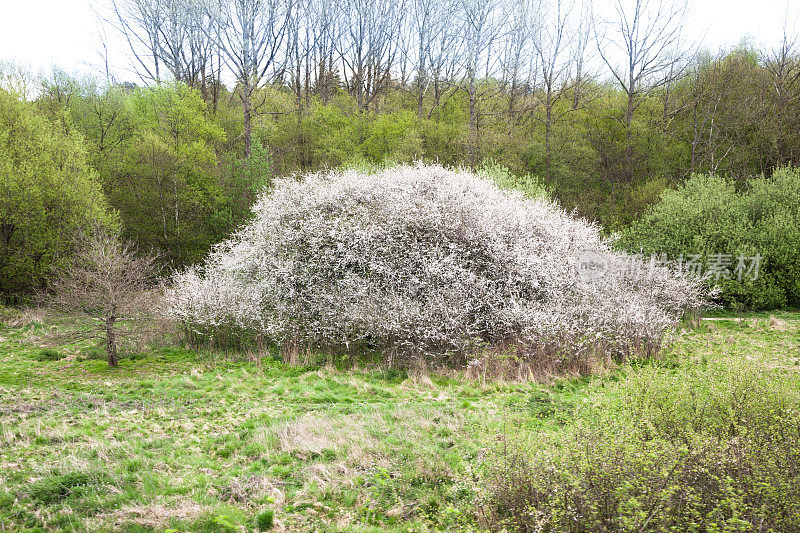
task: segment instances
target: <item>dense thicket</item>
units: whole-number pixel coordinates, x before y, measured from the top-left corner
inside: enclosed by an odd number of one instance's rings
[[[631,377],[613,391],[616,400],[596,406],[575,406],[583,423],[550,432],[518,425],[493,446],[482,496],[485,516],[492,530],[524,532],[551,531],[598,532],[629,531],[794,531],[800,528],[800,501],[796,496],[800,487],[800,415],[796,407],[800,394],[795,378],[781,370],[767,368],[761,362],[728,360],[720,363],[682,365],[679,369],[651,367]],[[532,398],[531,405],[557,409],[547,395]]]
[[[232,239],[219,246],[201,268],[179,274],[168,296],[169,311],[196,342],[213,343],[247,334],[290,351],[319,348],[346,354],[367,349],[380,349],[390,364],[446,362],[456,364],[494,365],[498,361],[479,357],[484,348],[512,367],[590,369],[594,363],[657,352],[668,329],[687,311],[697,309],[701,302],[696,286],[665,269],[647,265],[611,251],[595,226],[568,215],[545,198],[528,199],[499,189],[491,180],[463,171],[448,171],[441,167],[407,166],[366,174],[353,171],[282,180],[254,206],[255,219]],[[585,271],[587,261],[600,269]]]
[[[731,182],[719,177],[695,174],[682,187],[664,192],[660,202],[641,219],[620,234],[620,244],[629,251],[660,256],[665,260],[691,262],[696,273],[706,277],[708,283],[718,285],[723,289],[719,299],[726,305],[737,308],[769,309],[789,305],[800,306],[800,170],[789,168],[775,170],[771,178],[760,177],[747,180],[742,190],[737,190]]]
[[[15,95],[0,88],[0,294],[12,294],[42,288],[49,275],[68,262],[73,251],[73,233],[94,226],[116,227],[118,221],[109,210],[96,173],[88,163],[86,144],[79,132],[50,121],[30,103],[23,102]]]
[[[135,240],[142,249],[158,249],[175,267],[200,260],[214,243],[221,241],[245,219],[258,190],[267,184],[270,175],[269,156],[260,146],[247,158],[241,158],[228,148],[227,137],[234,135],[221,113],[211,114],[200,92],[182,83],[163,84],[152,88],[116,87],[99,88],[89,80],[78,81],[57,72],[44,81],[37,103],[55,118],[82,132],[89,143],[89,160],[98,173],[108,202],[120,215],[126,237]]]

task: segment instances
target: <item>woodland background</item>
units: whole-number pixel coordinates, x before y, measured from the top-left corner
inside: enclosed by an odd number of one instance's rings
[[[748,178],[771,175],[775,169],[798,164],[800,147],[800,61],[794,36],[787,30],[778,49],[757,49],[747,43],[714,54],[681,38],[687,6],[650,0],[619,2],[611,15],[593,13],[590,3],[566,0],[239,0],[212,2],[194,0],[111,0],[105,27],[128,42],[137,83],[115,81],[107,66],[121,58],[106,57],[106,77],[86,78],[58,70],[38,76],[7,63],[2,66],[0,164],[8,178],[0,213],[0,290],[8,299],[42,287],[54,265],[70,257],[69,233],[89,221],[118,228],[143,249],[158,249],[172,269],[194,263],[246,221],[258,193],[277,176],[343,167],[423,161],[503,172],[513,186],[530,191],[543,189],[564,207],[601,224],[607,234],[626,231],[669,189],[679,187],[695,173],[720,177],[738,193],[748,189]],[[653,248],[651,241],[626,240],[629,249]]]

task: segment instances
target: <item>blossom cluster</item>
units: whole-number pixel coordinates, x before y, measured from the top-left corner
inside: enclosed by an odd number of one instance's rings
[[[502,346],[531,359],[572,360],[598,354],[622,357],[632,352],[657,349],[669,328],[686,312],[701,305],[700,285],[660,266],[645,275],[639,269],[611,269],[616,275],[580,276],[580,262],[589,251],[611,266],[638,259],[613,251],[594,224],[572,217],[546,198],[527,199],[469,171],[422,165],[392,167],[372,174],[349,170],[282,179],[254,205],[254,221],[215,249],[202,266],[178,274],[168,295],[169,313],[186,326],[202,332],[228,326],[254,331],[274,342],[338,349],[364,345],[384,349],[387,354],[421,358],[445,357],[463,363],[480,348]]]

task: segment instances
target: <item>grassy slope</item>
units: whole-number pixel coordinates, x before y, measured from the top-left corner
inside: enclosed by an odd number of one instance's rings
[[[22,327],[0,329],[0,528],[89,529],[231,531],[256,528],[258,513],[275,510],[275,530],[379,531],[479,530],[480,514],[474,503],[479,491],[484,450],[495,445],[509,428],[524,426],[554,434],[614,400],[617,385],[638,369],[621,368],[603,377],[550,380],[547,384],[489,384],[435,376],[411,378],[395,372],[286,368],[275,362],[232,361],[170,347],[123,361],[120,370],[109,370],[103,361],[80,357],[86,348],[79,344],[58,348],[67,357],[57,361],[39,361],[47,331],[80,328],[80,321],[60,317]],[[782,313],[777,320],[749,314],[746,319],[705,321],[699,328],[682,334],[668,356],[664,371],[700,360],[745,357],[794,372],[800,369],[800,313]]]

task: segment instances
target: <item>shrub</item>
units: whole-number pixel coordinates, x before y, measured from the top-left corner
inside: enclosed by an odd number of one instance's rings
[[[370,174],[346,171],[280,180],[254,207],[255,220],[231,239],[219,245],[202,266],[179,273],[167,297],[169,314],[183,324],[192,338],[214,340],[240,331],[281,345],[289,352],[317,346],[335,353],[368,349],[383,349],[390,364],[413,362],[463,364],[478,351],[503,355],[485,360],[485,364],[514,363],[585,368],[598,357],[617,357],[655,353],[673,322],[701,303],[697,287],[662,268],[642,264],[625,255],[612,252],[594,225],[572,218],[544,197],[525,199],[520,193],[501,190],[490,179],[467,172],[422,165],[384,169]],[[583,269],[588,259],[605,270],[588,275]]]
[[[498,163],[494,159],[488,158],[483,161],[478,173],[493,180],[498,187],[502,189],[512,189],[521,191],[527,198],[539,197],[545,198],[550,196],[542,181],[535,176],[528,174],[520,176],[514,176],[508,168]]]
[[[491,456],[484,484],[482,507],[491,528],[524,531],[797,531],[800,526],[800,445],[799,389],[794,377],[750,363],[724,362],[708,368],[692,367],[677,372],[654,368],[644,369],[618,387],[618,405],[604,406],[585,418],[586,423],[554,434],[541,434],[528,440],[522,433],[508,435]]]
[[[50,349],[42,349],[36,357],[37,360],[41,362],[57,361],[65,357],[65,356],[56,350]]]
[[[744,191],[738,193],[733,185],[718,176],[694,175],[680,188],[664,191],[660,201],[642,219],[621,233],[619,243],[621,248],[630,252],[647,254],[665,254],[672,259],[694,255],[699,256],[705,272],[714,254],[728,255],[733,262],[729,274],[709,281],[720,286],[719,302],[733,308],[743,307],[763,309],[800,305],[800,169],[782,168],[775,171],[771,178],[760,177],[749,180]],[[761,255],[757,277],[743,276],[741,281],[735,273],[737,257],[751,257]]]
[[[274,525],[274,510],[270,509],[260,512],[256,517],[256,525],[260,531],[266,531],[272,529]]]
[[[76,250],[72,263],[57,273],[51,285],[53,293],[48,300],[53,307],[70,312],[79,311],[85,313],[95,321],[96,326],[79,334],[83,338],[100,338],[105,342],[108,364],[112,367],[118,366],[118,337],[124,333],[132,334],[131,328],[123,326],[123,322],[135,322],[143,319],[148,301],[147,289],[153,282],[157,257],[151,254],[137,254],[132,244],[120,240],[117,234],[98,230],[81,234],[75,236]]]

